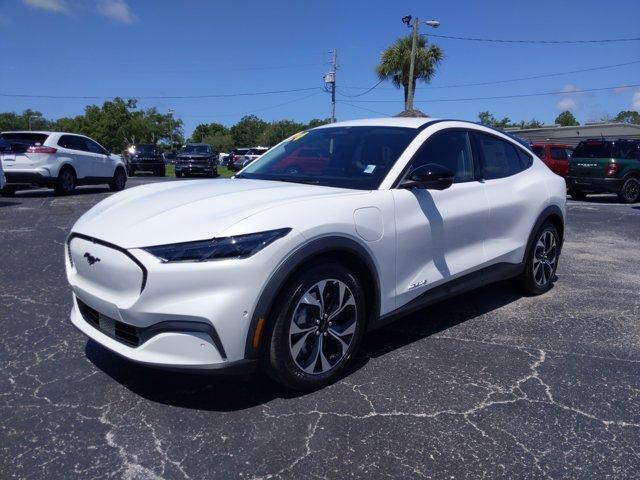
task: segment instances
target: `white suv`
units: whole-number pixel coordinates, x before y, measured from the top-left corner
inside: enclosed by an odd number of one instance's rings
[[[73,227],[66,244],[66,269],[75,299],[70,320],[85,334],[112,351],[131,360],[158,367],[192,370],[244,370],[259,366],[281,383],[296,389],[316,388],[336,379],[353,358],[365,332],[433,302],[491,282],[513,277],[528,294],[541,294],[552,288],[563,238],[566,192],[564,180],[550,171],[533,153],[502,132],[468,122],[425,119],[394,118],[351,121],[328,125],[296,134],[267,152],[232,179],[152,184],[130,189],[106,199],[84,214]]]
[[[2,163],[8,184],[0,192],[4,195],[11,195],[22,185],[35,185],[54,188],[57,194],[65,195],[71,193],[77,185],[98,184],[108,184],[113,192],[124,189],[127,179],[124,163],[120,155],[113,155],[95,141],[87,137],[75,134],[55,132],[13,131],[0,133],[0,137],[11,144],[11,150],[2,155]]]

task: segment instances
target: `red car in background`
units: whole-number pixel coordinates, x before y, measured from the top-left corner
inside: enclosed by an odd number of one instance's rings
[[[322,174],[329,159],[329,153],[320,149],[310,148],[298,148],[281,160],[280,160],[275,168],[280,171],[290,174],[298,174],[298,173],[314,175],[320,175]]]
[[[569,161],[574,149],[571,145],[559,144],[533,144],[532,147],[534,153],[555,173],[560,176],[564,177],[567,175],[569,167]]]

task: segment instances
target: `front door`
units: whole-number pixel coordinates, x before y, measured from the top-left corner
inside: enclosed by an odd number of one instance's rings
[[[466,130],[448,129],[437,132],[428,138],[410,162],[406,174],[421,165],[440,164],[455,173],[453,185],[445,190],[407,189],[398,188],[394,190],[397,244],[396,277],[397,309],[435,286],[481,268],[485,260],[484,247],[488,217],[488,204],[483,185],[477,177],[470,135]]]

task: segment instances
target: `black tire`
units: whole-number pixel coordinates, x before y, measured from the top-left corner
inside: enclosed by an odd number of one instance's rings
[[[54,190],[57,195],[68,195],[72,193],[75,189],[77,181],[76,175],[72,167],[66,166],[60,170],[58,177],[55,182],[54,186]]]
[[[124,189],[126,185],[127,177],[123,168],[119,167],[115,170],[112,180],[109,184],[110,191],[120,191]]]
[[[276,302],[277,307],[270,317],[272,327],[267,337],[264,366],[269,376],[290,389],[299,390],[314,390],[336,381],[351,362],[360,345],[365,329],[366,316],[365,309],[365,296],[360,282],[353,273],[338,263],[329,263],[311,265],[292,278],[283,289]],[[318,301],[320,294],[319,285],[325,280],[323,302],[316,306],[302,301],[303,297]],[[294,333],[290,331],[296,318],[295,327],[301,329],[300,318],[306,330]],[[333,302],[340,297],[340,291],[344,291],[342,308]],[[338,338],[343,339],[344,348]],[[307,372],[302,368],[306,364]]]
[[[6,197],[10,197],[14,196],[17,190],[17,186],[11,185],[5,185],[5,187],[0,190],[0,196]]]
[[[634,177],[630,177],[624,182],[622,187],[618,195],[620,202],[627,204],[632,204],[638,202],[640,199],[640,179]]]
[[[561,247],[560,237],[556,228],[552,223],[544,223],[537,231],[533,238],[528,250],[528,254],[525,260],[525,269],[519,278],[520,286],[525,293],[531,295],[539,295],[544,293],[552,288],[560,255]],[[553,244],[547,240],[553,238]]]
[[[572,199],[577,200],[584,200],[586,197],[586,193],[582,191],[573,189],[572,189],[568,192]]]

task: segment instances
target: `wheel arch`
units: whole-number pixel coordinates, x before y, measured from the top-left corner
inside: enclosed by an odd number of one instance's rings
[[[58,171],[56,177],[60,175],[61,172],[65,169],[70,169],[73,173],[76,180],[78,180],[78,174],[75,168],[71,162],[65,162],[59,166]]]
[[[319,237],[303,245],[289,255],[273,273],[261,293],[253,313],[247,335],[245,347],[245,358],[253,359],[258,358],[266,345],[265,336],[270,329],[273,321],[271,313],[282,290],[290,278],[306,267],[314,263],[330,261],[336,261],[352,270],[362,283],[366,297],[367,311],[366,319],[368,324],[380,314],[380,292],[379,275],[371,254],[368,249],[352,238],[341,236]],[[257,346],[254,346],[254,338],[257,332],[258,338]],[[260,331],[256,332],[260,321]]]
[[[556,228],[558,232],[560,240],[560,248],[562,248],[564,237],[565,226],[564,223],[564,215],[561,208],[557,205],[553,204],[546,207],[539,215],[528,237],[527,246],[523,261],[526,261],[529,257],[534,237],[542,225],[547,222],[551,222]]]

